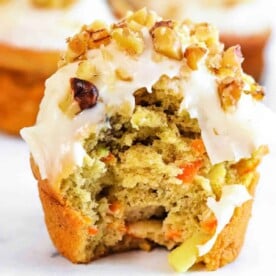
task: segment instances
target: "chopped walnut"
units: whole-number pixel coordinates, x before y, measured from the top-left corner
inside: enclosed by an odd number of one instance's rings
[[[243,81],[241,80],[230,77],[227,77],[221,81],[218,86],[218,92],[220,101],[222,108],[226,111],[233,111],[236,106],[241,96],[243,88]]]
[[[75,101],[74,100],[72,93],[67,93],[65,97],[59,102],[59,107],[64,114],[68,117],[72,119],[77,114],[80,112],[80,108],[77,102]]]
[[[95,65],[91,64],[90,62],[86,60],[87,61],[81,61],[78,66],[78,68],[76,74],[78,78],[88,81],[92,81],[94,79],[99,75],[96,69]]]
[[[108,30],[109,29],[107,24],[104,22],[100,20],[96,20],[94,21],[90,24],[89,25],[85,25],[82,27],[82,31],[85,31],[92,32],[104,29]]]
[[[209,51],[206,60],[206,64],[210,70],[211,70],[216,73],[218,72],[221,66],[221,63],[223,51],[224,45],[222,44],[218,44],[217,47],[213,47],[209,48]]]
[[[145,27],[152,28],[155,23],[157,19],[157,15],[153,12],[150,11],[145,8],[143,8],[132,14],[126,18],[126,22],[128,22],[128,26],[132,29],[136,29],[139,30],[143,27]]]
[[[115,71],[116,76],[119,80],[126,81],[132,81],[133,79],[133,78],[125,69],[121,68],[117,68]]]
[[[144,50],[144,43],[143,36],[141,32],[135,32],[126,27],[122,27],[124,28],[116,28],[111,32],[112,37],[115,41],[119,48],[127,52],[128,54],[133,55],[141,55]]]
[[[102,45],[107,45],[111,42],[111,37],[108,30],[107,30],[102,22],[97,21],[92,24],[88,26],[83,26],[81,32],[72,37],[67,39],[68,46],[68,50],[64,53],[63,60],[58,64],[61,66],[73,61],[86,59],[85,58],[88,50],[91,49],[98,48]]]
[[[204,42],[207,46],[207,47],[211,47],[214,45],[219,44],[219,34],[217,29],[213,26],[207,23],[198,23],[200,24],[196,24],[194,30],[192,30],[191,35],[196,37],[195,38],[200,42]]]
[[[111,39],[111,37],[109,33],[106,29],[99,29],[101,30],[92,31],[88,34],[90,35],[88,43],[88,49],[100,48],[98,47],[101,45],[107,45],[110,43]]]
[[[259,101],[263,99],[265,95],[265,93],[264,88],[260,85],[258,83],[254,82],[254,83],[250,85],[250,90],[245,90],[244,93],[249,94],[256,100]]]
[[[77,34],[71,38],[70,37],[67,41],[68,45],[68,49],[66,53],[65,54],[65,63],[67,62],[71,62],[78,59],[82,60],[85,55],[88,47],[89,34],[88,33],[83,31],[83,32]]]
[[[187,65],[193,70],[197,70],[198,68],[198,66],[197,65],[201,58],[205,55],[207,51],[205,48],[195,45],[187,47],[184,53],[184,57],[185,57],[187,61]]]
[[[174,23],[170,20],[166,21],[162,21],[158,22],[157,21],[150,31],[153,40],[153,44],[155,51],[170,58],[176,59],[177,60],[181,60],[183,57],[181,40],[177,33],[174,29]]]
[[[241,65],[244,59],[242,54],[241,49],[239,45],[235,46],[233,46],[229,48],[224,52],[222,57],[221,66],[225,68],[230,68],[236,70],[241,70]]]
[[[91,108],[95,106],[97,102],[99,94],[97,87],[92,83],[78,78],[71,78],[70,81],[72,92],[75,100],[79,105],[81,111],[87,109]]]

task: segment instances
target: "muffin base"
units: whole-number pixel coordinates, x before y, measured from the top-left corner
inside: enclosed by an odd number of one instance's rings
[[[87,248],[87,241],[89,238],[89,226],[91,221],[80,213],[66,205],[66,204],[55,191],[49,189],[49,183],[40,179],[37,168],[33,160],[31,162],[33,171],[38,181],[38,186],[40,197],[44,212],[46,225],[52,241],[55,246],[60,253],[74,263],[87,263],[99,258],[115,252],[120,252],[135,249],[149,249],[159,245],[152,243],[145,248],[143,244],[148,242],[147,240],[139,239],[129,235],[125,235],[123,240],[115,246],[103,249],[91,257]],[[202,263],[207,270],[215,270],[235,260],[241,250],[244,240],[247,227],[251,214],[253,199],[245,203],[240,207],[236,208],[235,212],[231,220],[219,235],[211,251],[197,260],[197,263]],[[257,172],[249,187],[249,193],[253,196],[259,177]]]

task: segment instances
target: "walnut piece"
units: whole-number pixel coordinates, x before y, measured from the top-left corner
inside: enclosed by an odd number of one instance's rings
[[[172,59],[181,60],[183,57],[181,39],[180,37],[174,29],[174,25],[172,21],[168,20],[169,21],[162,21],[156,22],[154,26],[151,28],[150,33],[151,34],[155,51]]]
[[[117,68],[115,71],[116,76],[119,80],[126,81],[132,81],[133,79],[133,78],[125,69],[121,68]]]
[[[83,59],[83,58],[85,55],[88,48],[88,45],[89,35],[87,32],[83,31],[81,32],[70,38],[69,37],[67,41],[68,45],[68,49],[66,53],[65,54],[65,62],[71,62],[78,59]]]
[[[63,60],[58,64],[61,66],[73,61],[85,59],[87,51],[90,49],[98,48],[102,45],[106,46],[110,43],[111,39],[109,32],[105,27],[103,23],[99,21],[95,21],[94,23],[88,26],[83,26],[81,32],[72,37],[67,39],[68,48],[63,57]]]
[[[129,27],[134,30],[141,30],[142,27],[152,28],[154,25],[157,19],[157,15],[153,12],[148,10],[145,8],[143,8],[132,14],[127,17],[125,21],[127,22]]]
[[[236,71],[239,70],[241,70],[241,65],[244,59],[242,54],[241,49],[239,45],[235,46],[233,46],[229,48],[224,52],[222,57],[221,66],[224,68],[229,68]]]
[[[201,58],[206,54],[207,50],[207,49],[204,48],[196,45],[192,46],[187,47],[184,53],[184,57],[185,57],[187,61],[187,65],[193,70],[197,70],[198,68],[198,66],[197,65]]]
[[[111,34],[117,45],[120,49],[126,51],[129,55],[133,56],[136,55],[140,55],[144,51],[144,47],[145,47],[142,33],[133,31],[126,27],[121,27],[123,28],[115,28],[112,32]]]
[[[214,46],[215,45],[219,45],[219,34],[217,29],[213,26],[207,23],[197,23],[191,33],[191,35],[195,37],[199,42],[203,42],[210,48]]]
[[[85,60],[86,61],[81,61],[78,66],[78,68],[76,74],[78,78],[84,80],[88,81],[92,81],[94,79],[99,75],[94,64],[91,64],[89,61]]]
[[[90,49],[99,48],[99,46],[103,45],[107,45],[110,43],[111,37],[107,29],[100,29],[98,30],[92,31],[89,33],[90,35],[88,42],[88,48]]]
[[[218,86],[218,92],[220,100],[221,106],[225,111],[233,111],[237,104],[241,96],[243,89],[243,81],[241,80],[230,77],[227,77],[221,81]]]

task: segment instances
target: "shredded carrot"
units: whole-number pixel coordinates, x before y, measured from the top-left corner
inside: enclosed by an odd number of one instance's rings
[[[203,139],[196,139],[191,142],[191,146],[193,150],[200,154],[204,154],[206,151],[204,144],[202,140]]]
[[[178,230],[169,230],[166,234],[166,238],[172,240],[174,240],[181,237],[181,232]]]
[[[193,180],[198,171],[202,165],[202,161],[201,160],[197,160],[197,161],[186,163],[182,165],[180,165],[181,170],[182,168],[182,173],[177,176],[177,178],[181,180],[185,183],[191,183]]]
[[[121,206],[120,202],[116,201],[115,201],[109,204],[109,210],[113,213],[115,213],[119,211],[121,207]]]
[[[213,216],[211,217],[206,220],[201,222],[201,226],[204,231],[210,234],[213,234],[217,226],[217,219]]]
[[[101,162],[102,160],[103,162],[108,164],[109,163],[114,162],[116,159],[114,155],[110,152],[109,153],[107,156],[101,158]]]
[[[127,232],[127,228],[126,225],[122,224],[120,224],[118,228],[118,231],[125,233]]]
[[[89,227],[88,229],[88,233],[91,235],[96,235],[98,233],[98,229],[94,227]]]
[[[238,170],[239,175],[243,175],[248,173],[256,169],[260,162],[260,160],[256,159],[243,159],[233,166]]]

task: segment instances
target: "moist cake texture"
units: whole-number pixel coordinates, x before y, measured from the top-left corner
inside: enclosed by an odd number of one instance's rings
[[[41,105],[36,125],[21,132],[31,149],[33,173],[37,179],[46,222],[51,239],[61,254],[76,263],[86,263],[110,253],[137,248],[148,250],[156,246],[162,246],[170,250],[169,262],[176,271],[184,271],[201,261],[208,270],[214,270],[234,260],[241,249],[251,210],[252,199],[258,178],[257,167],[268,149],[264,142],[264,134],[259,127],[263,119],[271,113],[259,102],[264,96],[263,88],[242,71],[241,64],[243,60],[239,47],[235,46],[224,50],[215,28],[205,23],[179,22],[160,18],[153,12],[143,9],[110,26],[98,21],[83,27],[80,32],[68,40],[68,50],[64,53],[59,69],[46,83],[45,95]]]

